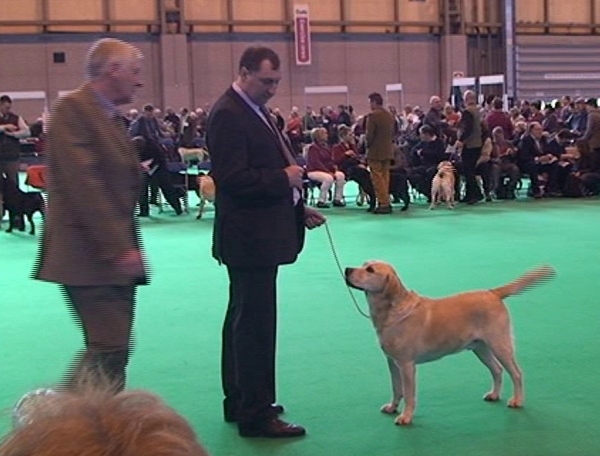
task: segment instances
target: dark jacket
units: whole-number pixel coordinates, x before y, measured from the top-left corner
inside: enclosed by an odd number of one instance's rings
[[[302,249],[304,241],[304,208],[301,201],[294,207],[293,195],[284,169],[288,164],[276,135],[269,127],[231,87],[217,101],[211,110],[208,122],[207,144],[211,155],[212,174],[216,187],[215,216],[212,253],[215,259],[227,265],[237,267],[263,267],[292,263]]]

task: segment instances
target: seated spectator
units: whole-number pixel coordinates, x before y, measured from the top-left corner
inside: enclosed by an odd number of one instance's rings
[[[461,117],[459,112],[456,111],[454,107],[450,104],[446,103],[444,110],[444,114],[446,122],[447,123],[449,127],[456,128],[459,122]]]
[[[600,194],[600,151],[597,149],[590,149],[589,144],[585,141],[577,141],[576,144],[577,150],[580,156],[576,165],[576,170],[572,173],[581,183],[582,196],[591,195],[596,195]]]
[[[328,208],[327,197],[332,186],[335,182],[333,205],[339,207],[345,206],[343,191],[346,182],[344,173],[338,169],[334,162],[331,150],[328,141],[328,133],[326,128],[315,128],[311,133],[312,144],[308,148],[306,155],[307,163],[307,175],[309,179],[320,183],[320,193],[317,204],[318,208]]]
[[[411,153],[411,162],[412,168],[408,178],[412,185],[420,193],[426,196],[429,200],[431,197],[431,183],[437,171],[437,165],[442,161],[447,159],[446,148],[444,142],[437,136],[432,128],[428,125],[423,125],[420,129],[420,142],[413,147]]]
[[[371,212],[375,209],[376,199],[369,171],[363,159],[359,156],[356,145],[354,136],[350,127],[342,124],[338,126],[339,143],[332,148],[333,161],[339,170],[344,173],[346,182],[350,180],[357,182],[360,187],[367,195],[369,199],[369,206],[368,211]]]
[[[556,111],[554,107],[550,104],[546,106],[544,112],[544,116],[542,126],[545,132],[552,133],[556,133],[560,127],[558,116],[556,115]]]
[[[502,127],[498,126],[492,130],[492,139],[495,150],[494,154],[495,156],[494,163],[498,166],[492,167],[492,180],[497,199],[513,199],[516,197],[515,192],[520,179],[520,171],[516,163],[516,149],[511,142],[504,137],[504,131]],[[508,177],[508,182],[504,182],[504,177]]]
[[[558,167],[557,174],[558,189],[562,192],[568,175],[574,170],[575,161],[575,157],[567,152],[567,147],[569,144],[573,135],[568,129],[561,129],[547,145],[547,151],[556,157],[558,161],[557,163]]]
[[[482,144],[481,153],[476,163],[476,174],[482,177],[483,191],[485,199],[488,202],[492,201],[492,194],[495,189],[493,177],[497,172],[493,169],[497,166],[494,160],[495,158],[495,150],[492,139],[489,135],[487,128],[484,123],[482,126]]]
[[[525,118],[521,113],[520,109],[517,107],[512,107],[509,113],[509,116],[514,128],[518,122],[526,122]],[[506,137],[508,139],[512,137],[512,134]]]
[[[510,117],[503,109],[503,101],[499,98],[495,98],[492,102],[492,108],[487,115],[485,120],[488,127],[491,132],[497,127],[501,127],[503,131],[505,138],[511,138],[513,134],[514,127]]]
[[[570,116],[566,121],[566,127],[576,134],[581,135],[586,131],[588,114],[586,106],[586,100],[583,98],[578,98],[575,102],[575,106]]]
[[[548,152],[546,139],[543,134],[543,130],[542,125],[538,122],[532,122],[528,128],[528,133],[524,136],[519,145],[517,156],[517,164],[521,172],[529,176],[531,184],[531,195],[535,198],[541,198],[543,194],[539,174],[545,174],[547,181],[545,187],[545,192],[550,196],[556,196],[558,192],[557,171],[558,173],[558,159],[552,154]]]
[[[187,421],[155,395],[144,391],[124,391],[115,395],[112,388],[86,385],[74,392],[60,392],[37,396],[22,412],[26,416],[21,416],[17,426],[5,437],[0,445],[0,456],[28,455],[33,456],[103,456],[107,455],[130,456],[203,456],[207,455]]]
[[[296,155],[300,155],[302,150],[303,136],[302,124],[302,120],[300,117],[299,112],[297,107],[294,107],[290,113],[285,129],[285,133],[287,134],[293,149],[293,151]]]

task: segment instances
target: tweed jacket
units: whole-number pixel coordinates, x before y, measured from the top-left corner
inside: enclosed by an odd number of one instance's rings
[[[58,100],[50,117],[47,152],[48,202],[45,224],[38,260],[34,274],[35,278],[71,286],[131,285],[133,279],[117,271],[113,263],[119,256],[132,249],[140,249],[140,240],[134,210],[141,191],[141,170],[137,153],[129,138],[121,117],[111,119],[90,86],[85,84],[75,91]],[[145,278],[140,278],[139,282],[145,282]]]

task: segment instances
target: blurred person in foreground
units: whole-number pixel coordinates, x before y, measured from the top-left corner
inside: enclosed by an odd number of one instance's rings
[[[311,229],[324,224],[325,218],[314,209],[304,206],[301,196],[304,171],[296,162],[289,142],[270,117],[265,104],[275,95],[282,76],[280,58],[271,48],[253,45],[244,51],[239,62],[237,79],[215,103],[208,120],[207,141],[211,156],[212,174],[216,184],[215,219],[213,238],[213,257],[226,266],[229,278],[229,301],[222,332],[222,385],[224,394],[223,409],[225,422],[237,422],[239,434],[244,437],[297,437],[305,434],[305,428],[278,419],[284,408],[276,403],[275,372],[277,317],[276,283],[279,266],[295,262],[304,244],[305,228]]]
[[[147,391],[131,390],[114,394],[115,387],[108,379],[97,372],[83,372],[73,390],[61,392],[49,390],[38,390],[25,396],[14,411],[15,427],[5,436],[0,444],[0,456],[28,455],[33,456],[180,456],[207,456],[206,452],[200,444],[194,431],[186,420],[157,396]]]
[[[106,38],[93,43],[85,59],[86,82],[75,91],[59,99],[54,107],[50,120],[46,158],[48,167],[48,211],[34,278],[59,284],[72,314],[81,329],[86,350],[74,360],[60,388],[69,389],[76,383],[82,369],[105,372],[117,391],[125,388],[126,370],[132,345],[132,330],[135,302],[136,285],[148,283],[134,211],[141,189],[141,168],[136,150],[129,138],[118,106],[130,103],[141,84],[141,53],[136,47],[119,40]]]

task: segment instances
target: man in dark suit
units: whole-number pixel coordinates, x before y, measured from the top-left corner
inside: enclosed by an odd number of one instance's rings
[[[524,135],[518,147],[517,160],[517,164],[521,172],[529,176],[531,185],[531,193],[534,198],[542,198],[542,192],[539,180],[539,174],[546,174],[548,179],[547,192],[549,196],[556,196],[558,193],[558,158],[548,150],[547,140],[543,134],[543,126],[538,122],[531,122],[528,127],[528,133]]]
[[[280,60],[274,51],[265,47],[249,47],[240,58],[238,78],[212,108],[209,118],[207,144],[211,155],[212,175],[216,184],[216,211],[213,238],[213,257],[227,266],[230,283],[228,307],[223,328],[222,367],[222,384],[225,397],[223,405],[226,422],[237,422],[240,435],[247,437],[292,437],[305,435],[305,428],[282,421],[277,417],[284,409],[275,403],[276,299],[276,279],[279,265],[294,263],[303,246],[305,228],[313,228],[326,222],[323,216],[311,208],[305,207],[301,197],[303,170],[294,160],[289,143],[276,127],[264,105],[275,95],[281,77]]]
[[[134,211],[141,188],[141,169],[137,153],[127,134],[118,106],[131,103],[134,94],[141,85],[141,53],[133,46],[117,39],[102,39],[94,44],[88,54],[86,64],[87,82],[78,89],[58,100],[53,110],[49,127],[46,159],[48,166],[48,208],[35,278],[60,284],[70,310],[83,331],[85,351],[68,373],[64,387],[75,388],[82,375],[99,374],[109,379],[117,391],[125,387],[125,374],[130,352],[136,285],[146,283],[146,273]]]

